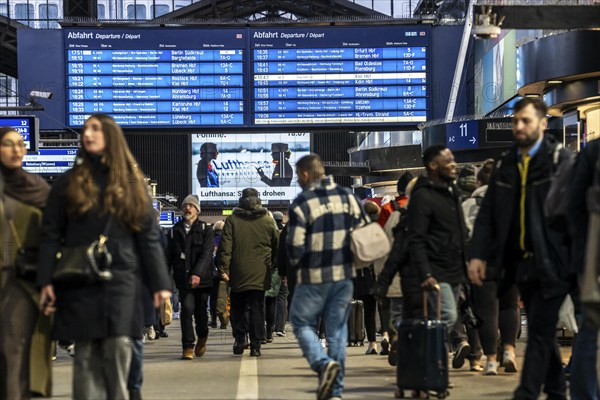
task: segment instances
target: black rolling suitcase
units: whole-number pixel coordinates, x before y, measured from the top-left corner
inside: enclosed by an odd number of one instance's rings
[[[349,346],[363,346],[366,334],[365,333],[364,310],[364,305],[363,301],[357,300],[352,300],[350,313],[348,323],[348,342]]]
[[[409,390],[428,393],[433,391],[441,400],[448,395],[448,362],[447,327],[441,320],[441,295],[438,287],[437,306],[437,320],[428,320],[427,292],[423,292],[424,312],[424,320],[403,320],[397,325],[398,341],[397,385],[399,397],[404,397],[405,391]]]

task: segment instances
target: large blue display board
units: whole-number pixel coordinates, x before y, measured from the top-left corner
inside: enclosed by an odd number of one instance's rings
[[[70,29],[65,31],[65,49],[67,81],[67,126],[81,126],[90,114],[99,112],[110,114],[120,125],[128,127],[208,127],[244,125],[245,98],[243,94],[244,74],[245,29],[182,29],[174,30]]]
[[[74,127],[81,126],[90,114],[98,112],[110,114],[124,127],[204,127],[209,128],[278,126],[283,127],[381,125],[414,125],[427,120],[429,115],[430,28],[426,26],[380,26],[367,27],[180,29],[116,29],[72,28],[64,30],[64,48],[66,83],[66,125]]]
[[[256,29],[249,34],[252,60],[253,113],[251,123],[255,125],[283,125],[386,124],[419,123],[427,120],[428,54],[430,29],[424,27],[360,27]]]

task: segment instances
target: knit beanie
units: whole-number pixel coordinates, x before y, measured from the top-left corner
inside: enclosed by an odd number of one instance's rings
[[[195,195],[189,194],[183,201],[182,206],[186,204],[190,204],[194,206],[197,210],[199,214],[200,213],[201,207],[197,196]]]

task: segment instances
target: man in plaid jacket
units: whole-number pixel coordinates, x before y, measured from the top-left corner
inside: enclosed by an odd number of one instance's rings
[[[320,381],[317,393],[317,400],[341,399],[343,385],[345,354],[348,336],[347,325],[353,292],[353,257],[350,247],[350,231],[361,224],[363,211],[357,199],[348,189],[337,186],[331,177],[325,177],[323,164],[318,156],[313,154],[302,158],[296,164],[298,181],[303,191],[290,206],[287,243],[290,264],[296,271],[298,285],[295,290],[290,312],[291,320],[295,334],[311,368],[319,374]],[[328,345],[327,353],[322,347],[316,332],[319,316],[324,320]]]

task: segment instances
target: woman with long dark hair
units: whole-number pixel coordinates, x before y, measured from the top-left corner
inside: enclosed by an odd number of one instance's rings
[[[48,335],[40,335],[39,329],[42,323],[50,324],[47,318],[42,317],[37,307],[39,295],[33,283],[20,273],[16,257],[18,251],[22,249],[31,252],[40,247],[41,211],[45,205],[49,190],[47,183],[39,176],[27,172],[22,169],[22,160],[27,150],[22,135],[12,128],[0,128],[0,219],[1,223],[0,240],[0,265],[1,269],[0,282],[0,324],[2,328],[0,334],[0,399],[30,399],[32,391],[45,396],[51,396],[50,369],[51,350]],[[33,353],[35,360],[30,373],[30,357]],[[38,336],[31,341],[37,326]],[[6,329],[11,326],[18,329]]]
[[[38,275],[38,285],[42,288],[41,304],[47,314],[56,311],[55,336],[60,339],[74,340],[76,349],[73,379],[73,399],[124,399],[128,397],[127,382],[132,352],[131,337],[140,337],[143,327],[142,278],[146,279],[153,295],[156,308],[170,295],[170,286],[158,225],[155,220],[145,179],[129,149],[122,131],[111,117],[101,114],[93,114],[85,123],[81,137],[82,146],[73,168],[60,177],[53,186],[49,196],[43,221],[43,233],[42,258]],[[56,264],[55,256],[62,247],[83,246],[91,244],[105,231],[108,238],[106,245],[112,256],[111,279],[77,287],[57,286],[55,291],[52,279]]]

